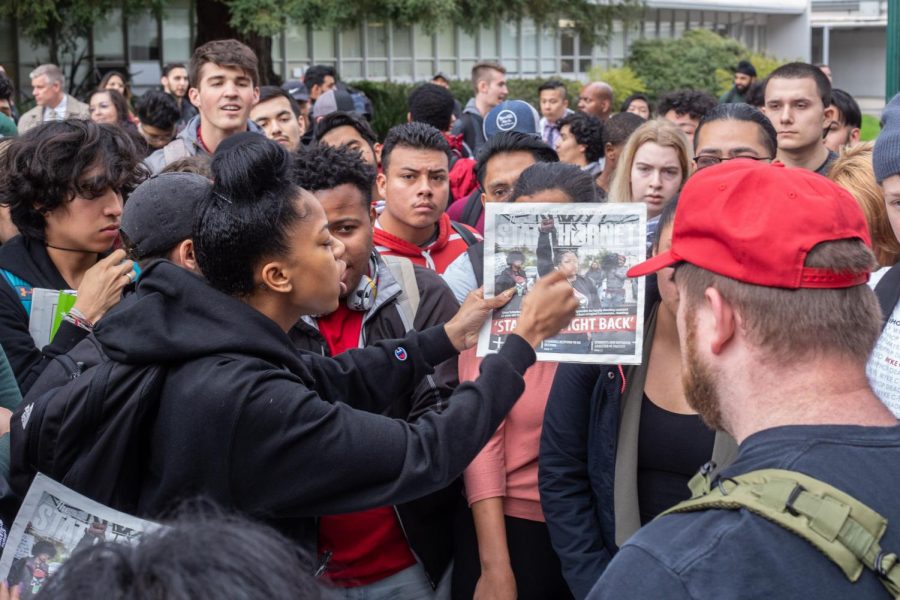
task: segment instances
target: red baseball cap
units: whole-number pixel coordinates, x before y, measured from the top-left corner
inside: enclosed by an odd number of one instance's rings
[[[671,249],[633,267],[628,272],[629,277],[643,276],[680,262],[686,262],[718,274],[751,284],[779,288],[844,288],[868,282],[869,272],[836,272],[829,269],[804,267],[804,262],[809,251],[821,242],[857,238],[871,246],[868,224],[857,202],[848,192],[828,179],[805,169],[788,169],[782,164],[737,159],[700,170],[688,180],[681,193],[674,221]]]

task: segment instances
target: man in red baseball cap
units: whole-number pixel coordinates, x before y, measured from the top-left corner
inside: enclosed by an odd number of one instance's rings
[[[679,295],[678,326],[681,339],[685,393],[689,403],[710,426],[727,431],[741,444],[736,462],[720,473],[707,464],[691,484],[695,499],[647,525],[622,546],[588,598],[805,598],[832,599],[888,597],[875,568],[900,579],[900,567],[892,572],[888,552],[900,550],[900,425],[870,389],[865,372],[866,360],[878,336],[881,318],[875,296],[865,283],[874,264],[865,218],[852,197],[837,185],[808,171],[738,159],[699,171],[683,188],[675,218],[671,250],[631,268],[629,276],[642,276],[672,265]],[[858,503],[865,504],[890,522],[879,544],[862,543],[877,538],[877,525],[862,535],[857,529]],[[824,545],[839,546],[845,559],[840,568]],[[853,497],[837,501],[831,487]],[[854,553],[871,554],[855,564]]]

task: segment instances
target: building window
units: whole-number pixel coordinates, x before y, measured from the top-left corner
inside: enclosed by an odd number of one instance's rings
[[[163,41],[162,55],[164,63],[182,63],[187,64],[192,54],[192,26],[193,8],[190,0],[174,0],[168,2],[163,14]]]
[[[97,63],[112,63],[116,65],[122,65],[125,61],[124,42],[121,9],[112,9],[105,18],[95,24],[93,31],[94,56]]]
[[[139,14],[133,15],[128,19],[128,56],[130,60],[139,61],[159,61],[161,57],[160,42],[158,35],[158,23],[156,17],[149,11],[145,11]]]

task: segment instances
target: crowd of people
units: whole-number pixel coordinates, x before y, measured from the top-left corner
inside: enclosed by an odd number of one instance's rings
[[[0,73],[0,518],[8,531],[31,481],[39,470],[112,509],[170,524],[131,547],[105,543],[84,548],[51,574],[54,540],[38,540],[0,587],[0,596],[29,597],[450,599],[877,597],[900,593],[900,506],[892,499],[900,476],[900,256],[900,95],[885,107],[877,141],[860,143],[860,106],[818,66],[794,61],[761,79],[747,60],[736,65],[733,88],[719,99],[694,89],[630,96],[618,108],[609,84],[591,81],[573,98],[559,79],[539,85],[539,107],[509,96],[504,66],[480,61],[471,71],[472,98],[461,106],[441,72],[409,93],[407,118],[380,139],[370,124],[372,104],[327,65],[310,66],[301,80],[261,86],[255,53],[237,40],[216,40],[198,47],[188,64],[166,64],[159,88],[134,97],[126,74],[109,71],[84,103],[68,94],[60,67],[42,64],[29,75],[36,107],[18,116],[11,81]],[[639,203],[646,207],[647,260],[628,270],[623,256],[579,266],[577,252],[556,252],[536,274],[526,274],[521,253],[511,252],[494,280],[498,294],[485,298],[485,203]],[[614,308],[637,299],[637,277],[647,277],[641,364],[626,366],[536,362],[535,348],[567,326],[579,307]],[[29,328],[35,289],[77,291],[48,345],[38,346]],[[515,297],[521,304],[517,327],[498,353],[478,358],[474,347],[484,319]],[[198,497],[213,511],[183,510]]]

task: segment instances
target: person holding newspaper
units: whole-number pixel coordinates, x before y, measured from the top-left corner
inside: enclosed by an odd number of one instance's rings
[[[342,291],[343,243],[331,236],[321,204],[290,181],[290,153],[274,141],[246,132],[223,141],[212,162],[214,187],[196,211],[193,237],[197,260],[205,279],[165,261],[149,264],[135,290],[95,328],[95,336],[116,367],[109,374],[109,385],[153,371],[164,370],[151,416],[120,433],[123,445],[147,432],[140,458],[123,464],[93,489],[86,489],[77,473],[68,473],[63,483],[90,497],[108,482],[122,502],[116,509],[131,508],[140,517],[157,517],[185,497],[204,496],[226,508],[271,524],[309,550],[315,552],[315,517],[402,503],[449,485],[481,449],[524,390],[523,374],[535,360],[533,348],[571,321],[578,304],[562,275],[544,278],[524,302],[518,329],[498,355],[485,359],[480,379],[460,386],[451,396],[443,413],[427,412],[411,424],[376,414],[416,387],[439,364],[474,344],[486,314],[509,300],[509,294],[486,300],[480,292],[472,293],[455,317],[445,324],[330,358],[294,350],[287,333],[302,315],[324,315],[336,310]],[[12,444],[32,444],[44,433],[38,416],[46,407],[30,405],[27,429],[16,428]],[[69,385],[83,385],[91,370]],[[323,571],[330,556],[319,557]],[[35,404],[53,401],[46,394]],[[97,472],[83,475],[97,481]],[[88,443],[82,452],[96,451]]]
[[[132,263],[121,249],[110,252],[117,240],[123,207],[123,193],[139,183],[142,176],[139,150],[130,136],[118,127],[74,119],[40,125],[8,144],[0,168],[0,203],[9,206],[12,220],[21,234],[0,248],[0,338],[23,395],[54,356],[66,353],[89,334],[94,324],[120,300],[123,288],[135,279]],[[57,290],[77,290],[77,300],[65,316],[50,343],[42,348],[37,346],[29,330],[33,291],[38,288]]]

